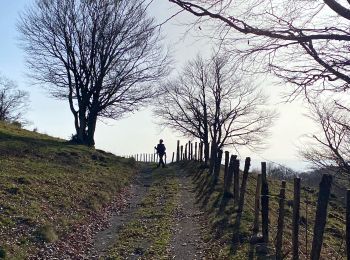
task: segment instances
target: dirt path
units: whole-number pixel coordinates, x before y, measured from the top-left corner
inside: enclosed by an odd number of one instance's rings
[[[93,245],[93,249],[90,255],[90,259],[102,259],[107,256],[113,255],[112,259],[155,259],[160,256],[164,259],[194,260],[203,258],[203,252],[204,244],[201,237],[201,231],[200,218],[202,214],[195,202],[191,178],[182,171],[171,167],[164,170],[158,170],[154,172],[149,168],[143,171],[131,189],[131,197],[128,203],[128,207],[121,212],[112,216],[110,220],[110,224],[108,228],[96,234]],[[144,229],[141,233],[138,229]]]
[[[130,221],[133,217],[133,215],[138,208],[141,201],[147,192],[152,182],[151,168],[146,168],[141,170],[140,175],[135,179],[134,184],[131,185],[128,204],[122,212],[118,212],[110,217],[110,222],[107,229],[101,231],[96,234],[93,240],[93,246],[90,255],[92,259],[97,259],[101,258],[106,255],[109,249],[117,239],[119,231],[123,228],[124,225]]]
[[[174,232],[171,245],[171,253],[173,259],[186,260],[202,259],[203,255],[204,243],[201,236],[201,231],[200,218],[203,214],[195,203],[195,195],[194,197],[192,182],[190,177],[185,175],[181,170],[178,170],[179,186],[180,186],[179,193],[179,203],[175,217],[175,221],[173,230]]]

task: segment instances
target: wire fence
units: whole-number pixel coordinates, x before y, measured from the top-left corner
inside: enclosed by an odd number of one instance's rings
[[[268,216],[268,232],[272,237],[269,239],[270,247],[274,248],[279,230],[277,223],[280,216],[280,211],[284,210],[284,215],[288,214],[288,217],[284,217],[282,255],[287,259],[328,259],[333,260],[345,259],[348,251],[347,245],[350,245],[350,242],[346,240],[346,213],[349,209],[345,208],[344,201],[348,198],[343,195],[335,197],[331,192],[325,199],[324,193],[327,192],[327,181],[330,175],[324,174],[318,180],[322,183],[315,183],[310,187],[310,183],[301,181],[301,188],[297,191],[299,198],[295,193],[295,183],[290,182],[300,175],[288,167],[280,163],[265,159],[261,155],[256,154],[263,160],[266,168],[265,173],[263,168],[256,174],[249,174],[247,180],[251,184],[246,187],[246,198],[243,202],[242,211],[256,212],[255,204],[256,186],[258,181],[258,174],[265,174],[266,183],[262,185],[268,185],[268,194],[264,194],[262,190],[259,196],[261,207],[258,217],[258,221],[262,232],[264,234],[263,222],[267,222],[262,218],[266,218],[263,213],[263,197],[268,198],[268,204],[267,208]],[[199,142],[189,142],[182,146],[178,140],[176,152],[172,153],[168,162],[177,162],[187,160],[194,160],[203,162],[203,144]],[[243,187],[243,177],[245,169],[238,170],[239,182],[235,184],[235,178],[229,178],[229,172],[230,168],[234,177],[234,167],[230,167],[232,162],[226,159],[225,164],[224,181],[223,185],[235,193],[236,187]],[[157,162],[159,158],[155,152],[151,154],[139,154],[131,156],[137,161],[144,162]],[[289,180],[285,189],[284,208],[279,210],[280,192],[280,183],[277,179],[285,179]],[[344,195],[346,191],[343,186],[333,180],[329,185],[343,190]],[[214,165],[221,165],[221,151],[220,161],[216,161]],[[230,187],[231,184],[224,183],[228,181],[232,181],[233,191]],[[242,166],[235,155],[235,162]],[[215,175],[216,166],[214,169],[211,175]],[[343,203],[338,201],[343,199]],[[238,200],[237,196],[233,198]]]

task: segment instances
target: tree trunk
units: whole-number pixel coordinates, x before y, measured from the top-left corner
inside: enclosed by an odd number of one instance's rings
[[[92,148],[95,144],[94,137],[96,126],[97,116],[93,116],[93,118],[91,119],[89,119],[87,132],[86,143],[88,146],[92,146]]]
[[[97,113],[95,112],[90,112],[87,118],[86,115],[86,110],[82,109],[81,108],[78,112],[79,116],[79,123],[76,127],[76,132],[77,142],[80,144],[89,146],[93,146],[95,145],[94,136],[96,128],[97,118]]]
[[[83,108],[80,108],[78,112],[79,120],[78,129],[76,126],[76,130],[77,140],[79,144],[86,144],[86,134],[87,136],[86,129],[86,121],[87,121],[85,113],[87,111]]]

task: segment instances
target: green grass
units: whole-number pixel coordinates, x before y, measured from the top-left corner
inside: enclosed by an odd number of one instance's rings
[[[206,214],[205,233],[205,240],[207,244],[206,254],[208,259],[267,259],[261,255],[256,254],[254,247],[250,245],[249,240],[252,234],[252,226],[254,218],[254,203],[256,184],[256,174],[252,173],[248,178],[247,193],[245,197],[245,204],[240,229],[240,244],[235,246],[232,242],[233,233],[237,232],[234,225],[236,213],[234,208],[232,199],[229,200],[223,212],[220,212],[220,205],[222,200],[223,188],[223,169],[221,169],[221,177],[217,186],[212,190],[206,186],[210,177],[207,169],[203,169],[198,163],[192,162],[184,163],[183,167],[194,176],[197,199]],[[345,254],[344,249],[345,243],[344,239],[345,235],[344,231],[345,227],[345,207],[332,195],[329,206],[322,256],[326,259],[345,259]],[[300,242],[300,248],[304,255],[310,254],[312,242],[312,234],[317,202],[317,190],[307,187],[303,187],[301,193],[301,199],[300,214],[301,218],[299,238]],[[270,245],[271,253],[274,254],[274,241],[276,232],[278,213],[278,198],[281,182],[270,178],[268,179],[270,195]],[[288,255],[287,259],[291,257],[290,252],[292,206],[286,202],[293,200],[293,183],[287,181],[285,213],[285,231],[283,236],[284,246],[283,251]],[[309,243],[306,243],[306,228],[309,230],[307,239]],[[308,221],[306,225],[306,217]]]
[[[10,124],[0,123],[0,228],[1,232],[0,241],[0,258],[4,253],[8,259],[20,259],[25,258],[28,252],[35,253],[38,247],[43,241],[52,242],[65,236],[74,224],[82,222],[90,214],[112,200],[117,192],[129,182],[130,178],[136,171],[136,165],[134,160],[117,157],[112,154],[82,146],[70,144],[66,141],[37,133],[20,129]]]
[[[118,237],[110,251],[107,259],[127,259],[132,255],[136,255],[143,259],[169,259],[167,250],[170,242],[174,211],[177,205],[178,191],[178,181],[175,176],[174,168],[166,168],[168,169],[157,170],[153,172],[153,182],[150,188],[133,218],[120,232]]]

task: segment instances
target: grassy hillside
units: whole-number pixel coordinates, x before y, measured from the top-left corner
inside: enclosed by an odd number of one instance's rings
[[[210,190],[206,185],[210,177],[207,169],[203,169],[198,163],[190,162],[183,165],[189,174],[193,175],[196,189],[197,199],[206,215],[206,237],[207,247],[206,254],[209,259],[270,259],[257,254],[254,246],[249,243],[249,240],[252,235],[252,227],[254,219],[254,199],[256,187],[256,173],[251,173],[248,179],[247,191],[240,231],[240,244],[237,248],[233,247],[232,241],[233,235],[236,231],[234,227],[235,211],[233,204],[233,200],[231,199],[223,212],[219,213],[222,199],[223,189],[223,182],[222,177],[219,181],[219,183],[212,192],[207,192]],[[345,259],[345,208],[336,196],[332,193],[329,205],[328,217],[326,227],[324,244],[322,250],[322,259]],[[300,259],[309,259],[312,242],[312,234],[316,209],[318,190],[310,187],[304,186],[301,191],[300,222],[300,234],[299,238],[300,244]],[[291,259],[291,231],[293,204],[293,182],[288,180],[286,192],[285,221],[285,231],[283,237],[283,249],[286,259]],[[271,253],[274,254],[274,241],[276,232],[278,213],[278,196],[281,182],[270,178],[268,179],[270,195],[270,233]],[[221,177],[223,176],[223,169],[221,169]]]
[[[65,236],[75,224],[82,222],[88,216],[99,209],[106,203],[110,202],[118,191],[127,184],[136,169],[134,159],[124,159],[105,152],[81,146],[69,144],[65,141],[29,131],[23,130],[11,125],[0,123],[0,258],[5,255],[10,259],[21,259],[26,257],[30,252],[34,254],[42,242],[52,242]]]

